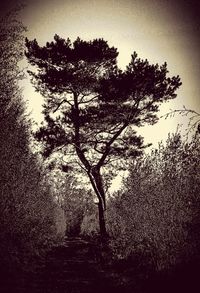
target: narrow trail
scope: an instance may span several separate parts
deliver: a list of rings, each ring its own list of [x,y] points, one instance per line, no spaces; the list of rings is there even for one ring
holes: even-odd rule
[[[35,288],[31,288],[34,292],[61,293],[75,293],[106,292],[110,286],[109,282],[106,278],[104,272],[101,268],[99,261],[94,248],[92,244],[80,238],[66,238],[65,242],[62,246],[56,247],[47,255],[45,268],[40,272],[40,277],[37,273],[34,285]]]
[[[112,292],[113,283],[110,278],[111,277],[106,276],[101,264],[100,259],[96,251],[96,247],[90,242],[84,240],[78,237],[71,237],[69,238],[65,238],[63,245],[54,247],[48,252],[44,263],[40,265],[33,272],[26,275],[21,278],[15,279],[11,277],[10,280],[1,280],[0,292],[3,293],[101,293]]]

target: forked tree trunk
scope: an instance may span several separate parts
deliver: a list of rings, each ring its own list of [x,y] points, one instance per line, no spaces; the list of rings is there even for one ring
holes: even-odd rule
[[[97,165],[93,166],[91,166],[89,162],[85,156],[83,150],[81,149],[80,138],[80,120],[79,113],[78,96],[75,92],[74,95],[74,107],[72,107],[73,120],[75,131],[75,141],[76,151],[77,155],[87,171],[90,181],[98,199],[99,223],[101,239],[105,243],[107,236],[106,226],[105,219],[105,212],[106,206],[105,193],[102,178],[100,171],[105,159],[104,154]]]

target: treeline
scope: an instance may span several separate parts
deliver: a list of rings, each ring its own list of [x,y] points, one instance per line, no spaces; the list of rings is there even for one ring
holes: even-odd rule
[[[41,161],[37,156],[33,154],[30,148],[30,121],[26,114],[25,103],[23,99],[19,85],[19,81],[23,77],[17,63],[23,58],[24,46],[24,39],[23,34],[25,29],[21,23],[17,20],[17,11],[10,13],[1,19],[0,24],[0,119],[0,228],[0,259],[1,267],[5,271],[10,271],[22,268],[28,270],[33,266],[35,260],[42,255],[48,249],[63,238],[65,231],[65,221],[64,214],[56,203],[52,195],[51,189],[46,179],[45,172]]]

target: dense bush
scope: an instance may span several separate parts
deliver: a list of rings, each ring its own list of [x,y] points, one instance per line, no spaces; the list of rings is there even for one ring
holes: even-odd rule
[[[198,133],[190,143],[182,141],[181,136],[177,133],[169,136],[165,146],[161,143],[157,150],[153,150],[151,154],[143,157],[132,162],[128,178],[124,182],[124,190],[118,193],[110,202],[108,212],[108,225],[111,238],[111,245],[116,254],[120,258],[134,257],[139,255],[149,261],[155,267],[159,270],[192,258],[198,256],[198,251],[200,247],[200,233],[198,228],[200,223],[200,174],[199,170],[200,156],[200,147]]]
[[[47,182],[45,181],[44,172],[36,156],[32,154],[29,146],[30,134],[29,136],[30,123],[25,114],[25,107],[18,83],[22,75],[17,64],[23,56],[23,35],[24,27],[16,19],[15,13],[11,13],[0,20],[0,61],[1,65],[0,74],[0,177],[0,258],[1,266],[10,270],[19,267],[29,268],[35,257],[41,254],[61,237],[63,237],[64,229],[59,223],[64,221],[64,217],[53,199]]]

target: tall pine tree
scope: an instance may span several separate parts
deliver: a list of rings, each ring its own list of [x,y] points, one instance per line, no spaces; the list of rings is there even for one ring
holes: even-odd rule
[[[117,59],[118,53],[116,48],[110,47],[104,39],[96,39],[88,42],[77,38],[72,44],[70,38],[66,40],[56,35],[51,43],[47,42],[43,47],[39,46],[36,40],[30,41],[26,39],[26,55],[30,64],[37,68],[33,71],[29,71],[35,88],[45,97],[44,114],[46,122],[37,133],[36,137],[44,143],[44,155],[49,156],[54,151],[60,150],[63,156],[68,153],[75,154],[79,163],[87,175],[98,199],[100,232],[103,239],[106,234],[106,228],[104,216],[106,205],[106,197],[102,173],[102,169],[116,159],[126,160],[131,156],[136,156],[144,146],[142,137],[137,135],[135,128],[147,124],[155,124],[158,119],[156,114],[162,102],[176,97],[175,92],[181,83],[179,77],[167,77],[167,64],[161,65],[152,65],[146,60],[141,60],[134,52],[129,64],[124,71],[120,70],[117,65]]]

